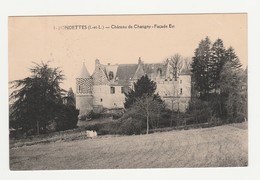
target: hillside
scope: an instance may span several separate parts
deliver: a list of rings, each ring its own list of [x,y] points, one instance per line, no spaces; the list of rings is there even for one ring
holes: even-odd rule
[[[120,136],[102,136],[92,139],[83,138],[74,140],[62,140],[52,141],[48,143],[38,143],[28,146],[23,146],[11,147],[10,152],[10,170],[29,170],[36,169],[38,170],[49,169],[53,170],[58,169],[100,169],[123,168],[166,168],[189,167],[222,167],[247,166],[248,162],[248,150],[247,123],[228,125],[210,128],[187,130],[163,132],[146,135]]]

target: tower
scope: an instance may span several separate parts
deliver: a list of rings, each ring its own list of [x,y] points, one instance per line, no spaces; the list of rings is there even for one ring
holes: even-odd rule
[[[79,75],[76,78],[76,108],[79,109],[79,115],[86,114],[92,110],[93,108],[93,97],[92,93],[93,87],[93,81],[86,67],[84,62],[83,65]]]

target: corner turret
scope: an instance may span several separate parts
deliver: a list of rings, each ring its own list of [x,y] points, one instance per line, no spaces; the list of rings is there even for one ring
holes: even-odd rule
[[[93,82],[92,78],[89,73],[85,65],[85,63],[84,62],[80,72],[76,78],[76,108],[79,109],[80,112],[79,113],[80,115],[89,113],[93,108],[93,99],[92,94],[93,86]]]

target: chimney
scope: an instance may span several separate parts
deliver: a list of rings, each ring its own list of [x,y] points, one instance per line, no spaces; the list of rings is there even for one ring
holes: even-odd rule
[[[138,62],[138,64],[141,64],[142,60],[141,62],[141,57],[139,57]]]
[[[97,65],[101,63],[100,62],[97,58],[95,61],[96,66]]]

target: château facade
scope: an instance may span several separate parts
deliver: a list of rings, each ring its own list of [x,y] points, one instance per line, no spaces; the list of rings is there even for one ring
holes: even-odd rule
[[[92,75],[90,75],[84,63],[83,64],[80,74],[76,78],[76,108],[80,110],[80,114],[85,114],[92,110],[96,110],[105,108],[110,109],[124,108],[125,97],[124,92],[128,92],[129,88],[133,88],[133,84],[146,73],[150,79],[156,82],[157,86],[156,92],[158,93],[165,102],[167,108],[182,111],[180,112],[185,112],[191,97],[191,76],[188,70],[181,70],[177,74],[177,76],[173,76],[173,69],[169,62],[163,63],[156,63],[146,64],[139,59],[137,64],[117,64],[113,65],[109,64],[105,65],[101,64],[98,58],[95,62],[95,69]]]

